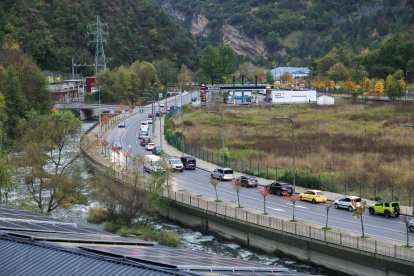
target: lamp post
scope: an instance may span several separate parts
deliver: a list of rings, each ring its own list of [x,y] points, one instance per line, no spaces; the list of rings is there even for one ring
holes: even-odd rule
[[[101,112],[101,106],[100,91],[100,85],[98,88],[98,98],[99,112],[98,110],[99,114],[98,116],[99,118],[99,123],[100,129],[99,127],[100,132],[101,133],[99,133],[102,138],[102,127]]]
[[[313,68],[311,66],[310,69],[310,87],[312,91],[312,72]]]
[[[152,135],[154,138],[154,133],[155,129],[154,131],[155,121],[155,106],[154,101],[155,103],[155,97],[154,93],[145,93],[144,91],[143,95],[146,95],[151,97],[150,99],[152,100],[151,104],[152,110]]]
[[[127,168],[128,170],[128,157],[132,156],[131,155],[132,149],[131,145],[128,145],[128,149],[126,153],[124,153],[125,159],[126,170]]]
[[[414,215],[414,188],[411,192],[411,199],[412,211],[412,215]],[[400,124],[399,127],[410,127],[414,129],[414,124]]]
[[[182,148],[181,150],[182,152],[182,156],[184,156],[184,143],[185,145],[184,140],[184,115],[183,102],[182,91],[181,93],[180,101],[181,117],[181,132],[182,136],[181,140],[182,144]]]
[[[224,163],[225,159],[224,154],[224,120],[223,116],[220,112],[216,111],[207,111],[207,113],[209,113],[218,114],[221,118],[221,132],[222,148],[222,165],[224,168]]]
[[[296,174],[295,159],[295,143],[294,128],[294,124],[293,120],[289,117],[276,117],[276,119],[281,120],[287,120],[291,123],[292,129],[292,139],[291,137],[292,145],[292,159],[293,175],[292,173],[293,181],[293,193],[295,193],[296,183],[295,178]]]

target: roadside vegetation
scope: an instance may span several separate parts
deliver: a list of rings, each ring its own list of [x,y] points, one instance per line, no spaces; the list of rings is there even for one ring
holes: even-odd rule
[[[116,181],[111,176],[115,175],[115,170],[109,170],[106,176],[96,175],[93,185],[93,197],[99,202],[102,207],[89,209],[88,223],[103,224],[106,231],[127,237],[135,236],[140,239],[155,241],[163,245],[176,247],[181,245],[180,239],[176,233],[171,231],[160,231],[153,228],[150,222],[153,218],[158,218],[161,211],[168,207],[169,201],[161,196],[164,189],[168,187],[168,182],[169,174],[153,172],[149,178],[140,169],[143,164],[143,159],[135,158],[128,169],[128,173],[133,183],[126,184]]]
[[[295,125],[297,185],[351,194],[358,194],[371,199],[390,198],[399,199],[407,205],[414,174],[412,169],[414,148],[413,129],[399,127],[399,124],[414,122],[414,105],[410,103],[351,103],[347,100],[337,100],[335,107],[322,107],[314,105],[282,105],[263,107],[235,107],[223,108],[225,131],[226,165],[244,172],[274,179],[282,179],[291,181],[292,154],[291,127],[286,121],[274,119],[279,116],[287,116],[292,118]],[[219,156],[221,148],[220,127],[220,118],[207,113],[202,110],[191,110],[184,114],[184,135],[187,148],[192,147],[193,153],[202,148],[212,154],[209,155],[199,150],[213,160],[215,155]],[[166,125],[169,137],[181,136],[181,118],[178,116]]]

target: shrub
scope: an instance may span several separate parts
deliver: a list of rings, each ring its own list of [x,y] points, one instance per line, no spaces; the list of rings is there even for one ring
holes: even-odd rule
[[[90,223],[99,224],[107,220],[108,216],[108,212],[105,209],[101,208],[90,208],[89,210],[89,214],[87,220]]]
[[[126,237],[131,236],[136,236],[142,239],[146,240],[155,241],[162,245],[173,247],[177,247],[181,245],[181,242],[179,237],[175,232],[171,231],[158,231],[146,226],[135,224],[136,225],[122,227],[116,230],[116,234]]]

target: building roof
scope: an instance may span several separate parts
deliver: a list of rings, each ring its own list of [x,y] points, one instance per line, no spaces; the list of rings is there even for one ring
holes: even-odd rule
[[[272,74],[274,77],[278,77],[285,73],[288,73],[294,75],[307,75],[310,73],[310,69],[306,67],[278,67],[271,70]]]
[[[266,265],[254,262],[187,249],[180,249],[161,246],[156,243],[133,238],[125,238],[95,228],[60,221],[54,218],[0,205],[0,275],[142,275],[146,276],[161,275],[282,275],[291,274],[287,268]]]
[[[164,275],[189,275],[188,273],[177,271],[170,271],[130,262],[119,258],[103,256],[86,252],[78,248],[69,248],[46,243],[38,242],[27,239],[18,239],[15,237],[9,237],[5,233],[0,236],[0,271],[2,275],[143,275],[147,276]]]

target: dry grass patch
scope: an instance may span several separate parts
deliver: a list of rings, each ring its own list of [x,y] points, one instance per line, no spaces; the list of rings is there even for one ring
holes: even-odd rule
[[[245,164],[256,162],[253,166],[260,173],[264,167],[269,175],[269,168],[291,168],[291,128],[289,122],[274,119],[281,116],[290,117],[295,121],[296,155],[296,162],[299,172],[306,171],[314,174],[318,177],[330,175],[330,185],[336,190],[366,192],[369,196],[383,192],[387,197],[392,194],[390,186],[394,187],[394,194],[404,201],[408,200],[408,190],[412,188],[414,145],[414,129],[397,127],[402,123],[414,123],[414,103],[350,104],[342,99],[335,107],[321,107],[310,105],[282,105],[270,107],[238,108],[223,108],[225,131],[225,144],[234,163],[238,159],[243,159]],[[219,116],[206,113],[200,109],[185,115],[185,120],[191,122],[185,126],[185,141],[193,146],[219,152],[221,147],[221,120]],[[181,117],[174,118],[173,130],[180,132]],[[395,191],[395,187],[405,188],[401,191]]]

